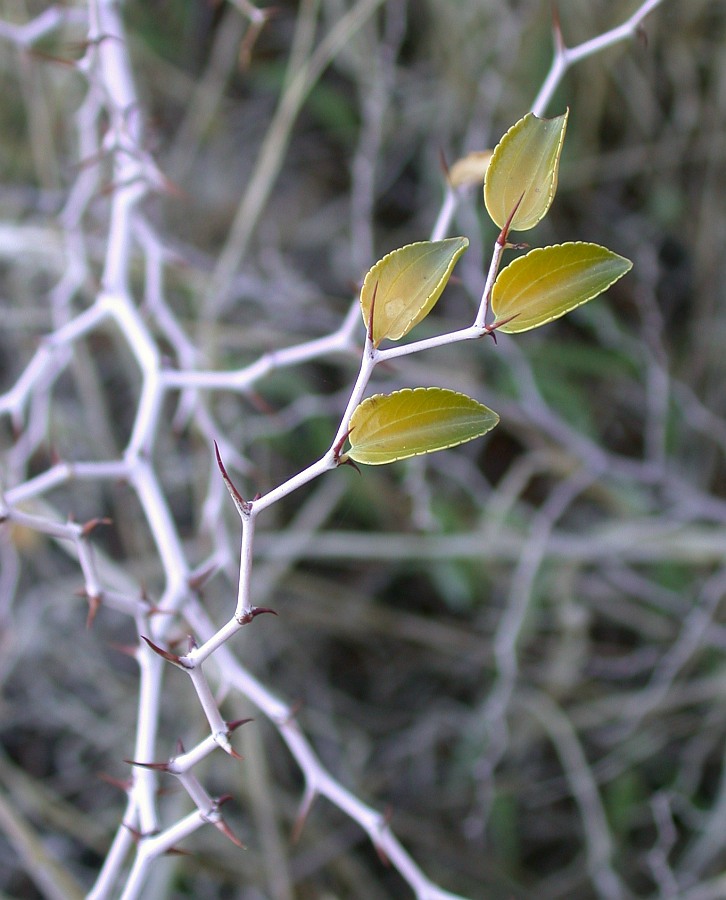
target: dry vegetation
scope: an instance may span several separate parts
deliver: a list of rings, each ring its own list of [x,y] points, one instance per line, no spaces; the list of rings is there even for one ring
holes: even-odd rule
[[[298,722],[333,775],[377,810],[390,809],[392,828],[435,883],[470,898],[672,898],[702,900],[726,897],[726,418],[725,367],[726,5],[718,0],[666,0],[645,22],[642,38],[599,53],[568,73],[548,111],[572,108],[558,196],[549,217],[528,238],[535,244],[591,239],[633,259],[634,271],[603,298],[538,332],[412,356],[376,378],[387,388],[430,383],[462,390],[498,410],[503,422],[487,439],[412,462],[329,474],[269,510],[256,543],[255,604],[276,609],[232,638],[232,649],[249,670],[299,709]],[[239,52],[248,22],[233,5],[161,0],[126,4],[125,15],[149,151],[174,189],[147,197],[143,207],[169,251],[164,295],[205,368],[227,370],[338,328],[366,270],[383,252],[429,235],[443,194],[440,160],[490,146],[532,103],[551,59],[550,2],[387,0],[345,43],[272,143],[266,138],[290,59],[361,3],[348,0],[281,1],[244,61]],[[13,898],[45,896],[15,839],[21,826],[83,891],[89,889],[124,809],[124,794],[99,777],[128,778],[136,715],[137,667],[118,647],[137,641],[133,620],[102,604],[89,629],[79,570],[64,544],[24,528],[0,531],[0,891]],[[147,898],[397,898],[411,895],[395,868],[384,866],[359,827],[323,799],[314,805],[298,843],[290,842],[302,790],[300,772],[271,725],[260,716],[233,737],[242,762],[214,753],[199,770],[209,792],[233,795],[224,817],[248,848],[243,852],[206,827],[155,867]],[[43,335],[58,325],[47,300],[65,265],[58,214],[79,171],[73,116],[83,96],[84,79],[50,57],[78,58],[78,30],[70,28],[27,55],[0,41],[0,310],[0,392],[16,383]],[[272,372],[243,395],[222,391],[204,394],[204,413],[240,456],[224,458],[242,492],[267,491],[315,459],[328,445],[357,366],[352,352]],[[108,327],[76,343],[65,373],[28,408],[28,430],[45,436],[27,453],[8,416],[0,418],[1,475],[6,491],[55,462],[118,459],[128,440],[139,398],[139,373],[122,335]],[[229,499],[220,502],[210,442],[169,396],[154,452],[155,465],[192,569],[223,545],[229,556],[202,589],[202,604],[217,625],[227,620],[235,604],[239,524]],[[68,482],[34,500],[34,514],[113,521],[93,532],[96,551],[154,603],[164,586],[158,553],[135,494],[121,481]],[[454,229],[473,244],[423,333],[460,328],[471,320],[493,238],[477,190],[459,208]],[[207,726],[187,678],[168,667],[158,758],[203,739]],[[571,46],[612,26],[634,10],[635,0],[560,0],[564,38]],[[75,312],[88,305],[100,274],[112,182],[89,205],[82,227],[91,269],[72,300]],[[220,263],[240,201],[251,182],[261,190],[258,216],[251,208],[229,273]],[[167,777],[161,811],[170,822],[190,809],[188,797]],[[228,720],[256,714],[248,700],[232,691],[222,706]],[[44,5],[3,2],[1,19],[19,21]],[[132,290],[143,300],[145,274],[141,255],[132,270]],[[178,350],[149,316],[161,347],[173,359]],[[259,172],[281,150],[281,169]],[[72,887],[56,880],[60,897],[74,896]]]

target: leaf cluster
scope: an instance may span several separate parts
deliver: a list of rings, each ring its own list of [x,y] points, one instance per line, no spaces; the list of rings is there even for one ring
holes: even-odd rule
[[[494,223],[501,229],[491,267],[491,287],[486,289],[481,303],[484,314],[490,306],[495,320],[481,325],[481,334],[518,333],[549,323],[601,294],[631,269],[631,261],[594,243],[574,242],[534,249],[496,273],[502,250],[520,246],[509,243],[510,232],[530,230],[547,215],[556,193],[560,160],[568,118],[567,112],[550,120],[527,114],[508,130],[492,153],[479,154],[469,163],[462,161],[453,168],[456,183],[464,183],[483,174],[485,207]],[[349,418],[348,432],[351,448],[339,461],[377,465],[452,447],[484,435],[497,425],[500,416],[477,400],[457,392],[434,386],[377,394],[360,403]],[[376,353],[383,340],[399,341],[431,312],[444,290],[456,264],[470,243],[464,236],[442,240],[417,242],[389,252],[368,271],[360,291],[360,303],[371,352]]]

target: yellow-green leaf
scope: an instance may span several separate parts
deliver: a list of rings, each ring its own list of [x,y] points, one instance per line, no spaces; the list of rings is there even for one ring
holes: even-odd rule
[[[455,446],[483,435],[495,427],[499,420],[498,415],[486,406],[463,394],[447,389],[433,387],[400,390],[388,395],[377,394],[363,401],[352,414],[349,425],[351,448],[346,457],[363,464],[378,465]]]
[[[486,174],[493,151],[486,150],[484,151],[472,151],[464,157],[457,160],[451,165],[448,174],[449,183],[455,188],[484,183]]]
[[[365,325],[369,327],[373,305],[373,343],[377,347],[383,339],[397,340],[404,336],[431,311],[447,283],[456,262],[468,246],[468,239],[461,236],[440,241],[414,243],[393,251],[381,259],[369,270],[362,287],[360,297],[362,314]]]
[[[508,130],[495,149],[488,167],[484,189],[485,204],[491,218],[499,228],[503,228],[515,208],[516,212],[509,228],[520,231],[531,229],[546,215],[556,192],[560,157],[565,134],[568,112],[555,118],[542,120],[530,112]]]
[[[512,318],[497,329],[504,332],[517,333],[532,329],[558,318],[580,305],[599,295],[630,270],[632,262],[597,244],[574,242],[532,250],[524,256],[516,259],[500,272],[492,289],[491,306],[497,321]]]

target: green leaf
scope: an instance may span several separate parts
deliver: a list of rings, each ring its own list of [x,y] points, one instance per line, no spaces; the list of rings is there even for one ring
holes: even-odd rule
[[[429,241],[414,243],[393,251],[381,259],[369,271],[362,286],[360,298],[363,319],[367,329],[371,319],[371,308],[373,305],[373,343],[377,347],[383,339],[397,340],[404,336],[430,312],[446,286],[454,266],[469,244],[468,239],[462,236],[434,242]]]
[[[388,395],[377,394],[363,401],[352,414],[349,425],[351,448],[346,457],[363,464],[378,465],[455,446],[483,435],[495,427],[500,417],[490,409],[466,395],[447,389],[433,387],[400,390]]]
[[[559,317],[599,295],[630,270],[633,265],[630,261],[597,244],[573,242],[533,250],[513,262],[500,272],[492,289],[491,306],[497,321],[514,317],[497,329],[509,333],[518,333],[538,327]]]
[[[516,212],[509,228],[519,231],[531,229],[546,215],[556,192],[560,157],[566,129],[568,114],[568,111],[553,119],[540,119],[532,113],[527,114],[508,130],[495,149],[487,171],[484,192],[485,204],[491,218],[499,228],[503,228],[515,208]]]

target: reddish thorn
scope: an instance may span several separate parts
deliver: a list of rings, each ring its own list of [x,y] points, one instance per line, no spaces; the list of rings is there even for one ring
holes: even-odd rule
[[[123,762],[136,767],[140,767],[156,771],[169,772],[169,766],[168,762],[158,762],[146,763],[125,758],[124,758]]]
[[[227,725],[227,733],[231,734],[243,725],[254,721],[254,718],[243,718],[226,723]]]
[[[122,823],[124,828],[130,833],[135,843],[139,843],[143,837],[143,835],[140,831],[133,827],[125,823]]]
[[[176,614],[173,610],[163,610],[156,606],[152,606],[150,605],[146,614],[147,617],[158,616],[172,616]]]
[[[561,28],[561,23],[558,6],[554,1],[551,6],[553,34],[555,46],[558,52],[562,52],[566,49]]]
[[[82,42],[80,46],[84,47],[88,47],[100,45],[103,42],[109,40],[114,40],[123,43],[122,39],[118,35],[107,33],[103,33],[89,40]]]
[[[199,591],[204,584],[215,574],[218,568],[219,567],[213,563],[191,576],[188,583],[191,590]]]
[[[197,649],[198,645],[196,640],[192,635],[188,635],[187,642],[188,646],[187,653],[191,652],[196,649]]]
[[[93,595],[88,597],[88,612],[86,620],[86,628],[90,629],[101,606],[101,595]]]
[[[143,635],[141,637],[153,651],[166,660],[180,668],[187,669],[190,667],[183,663],[178,655],[162,649],[152,642],[150,639]]]
[[[35,49],[31,49],[27,52],[29,56],[44,62],[53,63],[72,68],[77,68],[77,61],[60,57]]]
[[[217,808],[220,808],[231,800],[233,795],[228,793],[220,796],[217,800],[215,804]]]
[[[387,867],[391,866],[390,860],[380,844],[376,841],[373,841],[373,845],[376,852],[382,864]]]
[[[109,775],[105,773],[101,773],[97,776],[106,783],[126,793],[129,791],[132,786],[132,781],[128,779],[120,779]]]
[[[287,716],[278,724],[283,725],[287,725],[293,723],[303,706],[303,701],[298,699],[289,705]]]
[[[236,620],[242,625],[249,624],[257,615],[269,613],[276,616],[278,615],[276,611],[270,608],[260,607],[253,607],[241,617]]]
[[[192,855],[189,851],[178,849],[180,848],[172,847],[165,851],[164,855],[169,856],[190,856]]]
[[[356,462],[349,457],[346,458],[341,464],[350,466],[355,469],[358,474],[362,476],[362,472]]]
[[[368,324],[368,338],[372,345],[373,343],[373,326],[375,305],[379,281],[376,281],[373,292]]]
[[[248,515],[252,505],[242,497],[230,478],[222,461],[218,446],[216,441],[214,441],[216,460],[226,486],[237,508],[241,515]]]
[[[519,313],[516,313],[508,317],[494,322],[486,326],[485,333],[491,335],[494,339],[496,344],[495,331],[513,320],[518,317]]]
[[[177,788],[159,788],[156,792],[157,797],[169,796],[177,793]]]
[[[118,652],[128,656],[135,659],[137,655],[138,649],[138,645],[125,645],[114,643],[109,643],[110,647]]]
[[[306,790],[301,803],[300,807],[294,823],[291,835],[291,842],[294,844],[298,842],[301,836],[306,821],[317,795],[315,791]]]
[[[247,849],[245,845],[236,837],[224,820],[220,820],[214,823],[215,827],[236,846],[241,849]]]
[[[113,524],[113,520],[108,517],[97,517],[86,522],[81,531],[82,536],[86,537],[94,530],[98,527],[103,525],[105,526],[109,526]]]
[[[184,639],[183,637],[178,637],[178,638],[171,640],[169,640],[169,647],[177,648],[181,644]],[[187,638],[188,640],[188,635]]]
[[[278,615],[276,611],[270,608],[262,607],[253,607],[250,612],[252,617],[253,618],[261,614],[271,614],[276,616]]]
[[[276,412],[275,408],[261,395],[257,392],[251,390],[246,392],[245,396],[255,411],[267,415],[271,415]]]
[[[103,153],[96,153],[77,162],[75,162],[70,165],[71,171],[76,172],[86,169],[101,162],[102,160],[106,158],[107,154]]]
[[[523,200],[525,193],[523,191],[511,212],[497,239],[497,243],[504,248],[507,243],[507,238],[511,224],[515,216],[517,211]]]
[[[185,753],[185,748],[181,739],[182,738],[178,738],[176,744],[176,746],[177,756]]]
[[[260,492],[256,492],[253,498],[253,501],[256,501],[260,499],[262,495],[261,494]]]
[[[439,148],[439,164],[445,179],[450,186],[450,168],[447,161],[444,153],[443,148]]]
[[[389,829],[390,823],[394,812],[390,806],[384,810],[379,827],[379,831],[382,832]],[[390,861],[381,844],[374,840],[373,843],[377,854],[384,865],[389,866],[391,865]]]
[[[270,7],[264,9],[258,10],[262,15],[262,20],[257,22],[250,20],[250,24],[245,34],[240,46],[239,57],[239,65],[241,70],[247,69],[251,62],[254,46],[260,34],[269,21],[280,14],[280,8]]]
[[[353,429],[349,428],[336,443],[333,448],[333,453],[334,459],[337,465],[341,465],[340,461],[341,451],[343,446],[345,442],[348,438],[352,430]]]
[[[181,199],[186,200],[189,196],[187,192],[164,174],[160,172],[161,187],[164,193],[176,199]]]

